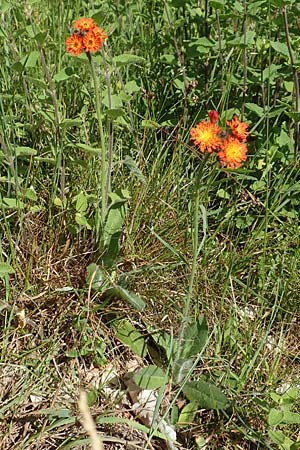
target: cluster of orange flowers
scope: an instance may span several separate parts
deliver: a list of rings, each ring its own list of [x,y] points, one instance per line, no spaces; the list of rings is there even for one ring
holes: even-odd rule
[[[190,132],[191,138],[203,154],[206,150],[209,153],[216,151],[222,165],[231,168],[239,168],[242,162],[247,160],[247,150],[246,141],[249,134],[247,130],[249,126],[248,124],[240,121],[237,115],[234,115],[231,121],[227,121],[226,123],[230,128],[231,132],[228,136],[224,138],[224,132],[218,125],[218,115],[217,111],[210,111],[209,115],[210,121],[204,120],[197,124],[195,128],[192,128]]]
[[[88,53],[92,52],[92,53],[96,52],[100,49],[104,42],[107,38],[105,31],[101,28],[97,26],[93,19],[89,18],[80,18],[73,23],[74,33],[66,39],[66,51],[74,56],[80,55],[84,51]]]

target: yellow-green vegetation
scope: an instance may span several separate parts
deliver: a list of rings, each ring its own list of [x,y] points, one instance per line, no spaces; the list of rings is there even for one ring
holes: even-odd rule
[[[300,200],[298,51],[299,45],[300,6],[295,0],[202,0],[71,1],[2,0],[0,15],[1,71],[0,121],[0,327],[0,449],[107,449],[295,450],[300,448],[300,334],[299,330],[300,242],[299,211]]]

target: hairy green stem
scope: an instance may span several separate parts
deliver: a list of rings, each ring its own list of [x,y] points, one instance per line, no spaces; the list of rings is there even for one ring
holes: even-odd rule
[[[107,165],[106,148],[103,127],[102,119],[101,114],[101,105],[99,92],[99,88],[94,66],[90,53],[87,53],[88,60],[90,65],[93,82],[94,86],[96,106],[96,112],[98,124],[100,138],[101,154],[101,227],[103,228],[105,221],[107,209],[106,187],[107,177]],[[99,229],[97,229],[97,239],[99,242]]]
[[[185,301],[183,313],[183,318],[180,330],[178,339],[178,343],[179,353],[183,343],[183,339],[186,327],[189,321],[189,315],[191,302],[193,294],[195,280],[197,269],[197,261],[199,253],[199,224],[200,216],[199,212],[200,206],[200,183],[202,178],[203,170],[207,161],[210,153],[206,152],[203,157],[201,164],[195,176],[194,185],[194,214],[193,218],[192,241],[193,255],[190,275],[187,295]],[[204,241],[202,240],[200,247],[203,245]]]

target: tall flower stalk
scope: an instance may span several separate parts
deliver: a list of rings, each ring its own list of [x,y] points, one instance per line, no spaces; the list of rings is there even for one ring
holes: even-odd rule
[[[204,120],[197,124],[190,132],[191,138],[197,147],[199,151],[203,154],[202,161],[195,175],[194,182],[193,198],[194,202],[193,207],[192,244],[193,254],[188,288],[183,313],[183,318],[178,339],[179,353],[180,355],[180,349],[184,346],[185,332],[190,320],[190,310],[197,271],[197,260],[206,238],[206,216],[204,206],[200,204],[200,190],[203,172],[205,166],[211,154],[215,152],[218,156],[221,165],[231,169],[240,167],[242,162],[246,161],[247,157],[247,150],[246,141],[249,134],[248,130],[249,124],[240,121],[238,117],[234,115],[231,121],[227,121],[226,123],[230,129],[230,133],[227,137],[226,134],[218,124],[218,115],[217,111],[210,111],[209,116],[209,120]],[[203,238],[199,244],[199,233],[200,211],[202,211],[203,227]]]
[[[99,243],[100,229],[104,228],[107,211],[107,177],[109,176],[107,173],[107,157],[106,146],[101,111],[100,89],[92,57],[92,54],[99,51],[107,37],[105,31],[101,28],[97,26],[93,19],[89,18],[83,18],[76,20],[73,24],[74,30],[73,34],[66,39],[66,51],[76,57],[85,51],[89,63],[94,89],[95,95],[96,113],[100,140],[101,156],[101,205],[100,224],[98,219],[98,222],[96,226],[96,238]]]

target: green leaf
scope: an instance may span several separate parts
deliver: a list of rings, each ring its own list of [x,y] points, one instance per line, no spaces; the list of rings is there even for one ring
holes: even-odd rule
[[[288,58],[290,57],[287,45],[285,43],[277,42],[270,42],[272,48],[278,53]]]
[[[222,188],[223,189],[219,189],[217,192],[217,196],[220,198],[227,199],[231,198],[230,194],[227,192]]]
[[[148,325],[147,330],[151,335],[151,337],[156,344],[163,349],[170,363],[171,355],[176,354],[177,348],[176,342],[168,332],[156,330],[154,327]]]
[[[145,63],[146,62],[145,58],[133,54],[125,53],[114,57],[114,61],[117,66],[119,66],[133,64],[141,65]]]
[[[131,94],[138,92],[141,90],[141,87],[137,84],[135,80],[132,80],[127,82],[124,87],[126,93]]]
[[[77,212],[75,215],[75,221],[78,225],[82,226],[87,229],[89,230],[93,229],[92,228],[84,214],[80,213]]]
[[[57,82],[61,82],[66,80],[70,78],[75,76],[78,77],[78,76],[75,70],[71,67],[66,67],[58,72],[58,73],[54,75],[53,79]]]
[[[296,122],[300,122],[300,112],[286,112],[286,114]]]
[[[181,412],[178,420],[178,424],[179,426],[191,424],[194,422],[195,416],[197,412],[198,408],[197,402],[190,402],[183,408]]]
[[[173,372],[172,374],[174,379],[174,383],[178,384],[180,383],[187,377],[191,370],[193,366],[193,360],[191,359],[176,359],[173,366]]]
[[[38,51],[33,51],[28,55],[27,55],[20,59],[20,62],[25,69],[35,67],[39,58],[39,54]]]
[[[293,441],[286,436],[285,436],[283,432],[275,430],[270,430],[269,429],[268,434],[270,438],[275,444],[279,445],[281,450],[290,450],[293,443]]]
[[[120,117],[124,117],[126,114],[124,109],[120,108],[116,108],[114,109],[110,109],[106,110],[106,113],[109,118],[113,120],[118,119]]]
[[[209,6],[215,9],[222,9],[224,8],[226,4],[226,0],[210,0],[209,2]]]
[[[34,156],[37,154],[37,150],[34,149],[30,147],[24,146],[17,146],[15,149],[15,153],[16,157],[21,157]]]
[[[116,109],[117,111],[122,110],[123,104],[123,102],[120,96],[115,94],[111,95],[108,99],[108,94],[107,89],[104,93],[104,97],[102,101],[104,105],[108,108],[109,108],[109,111]]]
[[[76,199],[76,204],[75,209],[76,207],[76,212],[80,213],[84,213],[87,209],[88,206],[87,197],[83,192],[81,192],[75,196],[74,199],[75,201]]]
[[[230,403],[222,392],[219,388],[203,380],[200,380],[188,383],[183,387],[183,392],[190,402],[197,402],[200,408],[209,409],[216,409],[216,410],[229,408]]]
[[[116,193],[110,193],[110,197],[112,201],[107,214],[106,219],[104,226],[103,233],[103,244],[105,251],[103,257],[103,264],[107,267],[111,267],[115,262],[119,254],[119,241],[125,217],[127,210],[127,202],[129,198],[129,193],[125,190],[121,190]]]
[[[32,201],[37,201],[37,195],[33,187],[29,187],[31,188],[27,188],[24,195],[25,197],[26,198]]]
[[[142,120],[141,125],[143,128],[147,128],[154,129],[161,128],[161,125],[158,123],[154,121],[150,120]]]
[[[107,290],[107,294],[111,296],[118,297],[127,302],[138,310],[143,310],[145,306],[145,302],[136,294],[135,293],[124,288],[120,286],[116,286],[112,288]]]
[[[26,205],[21,201],[20,201],[15,198],[9,198],[3,197],[2,200],[3,201],[2,205],[4,208],[17,209],[21,209],[25,208]]]
[[[60,125],[62,128],[79,127],[82,125],[82,120],[80,119],[64,119],[60,124]]]
[[[15,271],[8,263],[0,262],[0,277],[5,276],[9,274],[14,274],[15,272]]]
[[[264,111],[261,107],[254,103],[246,103],[245,106],[247,109],[255,113],[256,114],[260,117],[262,117],[264,115]]]
[[[128,346],[137,356],[144,357],[147,353],[147,347],[143,335],[136,329],[132,323],[125,319],[120,320],[115,320],[112,324],[112,328],[114,329],[116,337],[124,344]]]
[[[87,281],[88,285],[91,285],[92,289],[103,292],[107,289],[109,281],[105,271],[99,266],[94,263],[92,263],[88,266],[87,271]]]
[[[192,323],[187,325],[183,334],[182,347],[179,351],[180,352],[179,357],[181,359],[187,359],[198,354],[202,351],[205,346],[208,336],[208,329],[206,320],[203,315],[201,318]]]
[[[270,409],[268,416],[268,423],[270,426],[274,426],[278,425],[282,422],[284,415],[283,411],[272,408]]]
[[[133,379],[140,388],[149,390],[153,389],[157,389],[163,386],[167,383],[168,379],[167,374],[163,370],[158,367],[154,365],[151,365],[144,368],[137,372],[133,374]]]
[[[288,410],[284,410],[283,414],[283,418],[282,423],[287,424],[300,424],[300,415],[299,413],[295,413]]]
[[[77,143],[76,146],[77,147],[85,152],[90,154],[94,156],[99,156],[101,153],[101,149],[99,148],[93,147],[89,145],[81,143]]]

